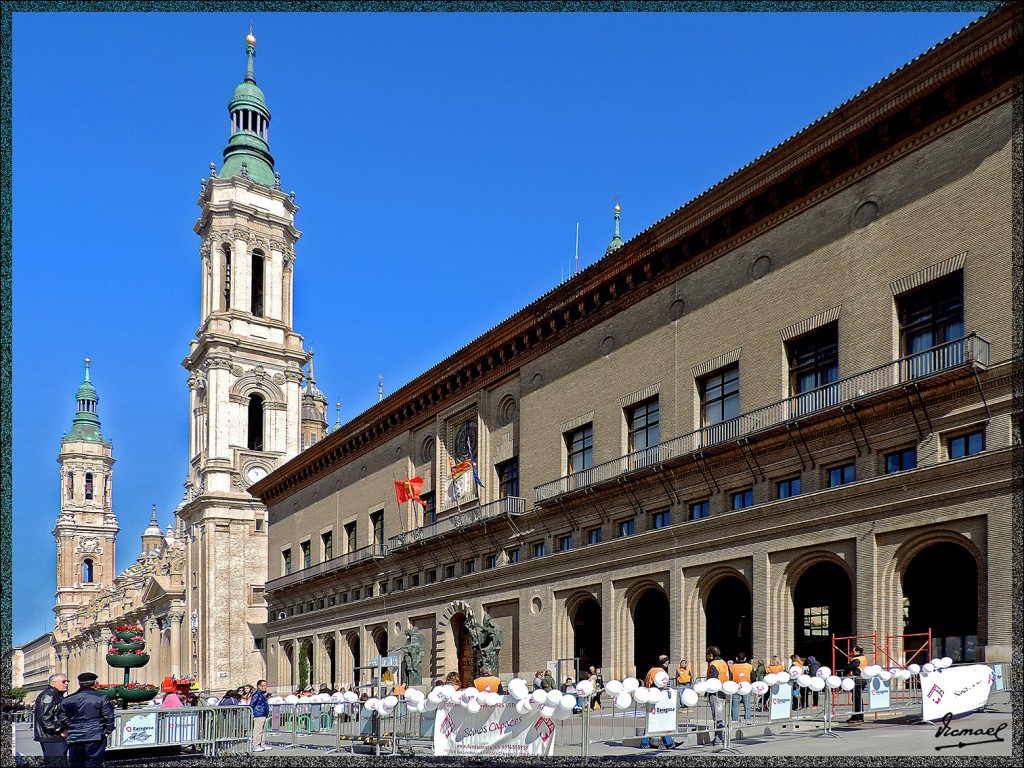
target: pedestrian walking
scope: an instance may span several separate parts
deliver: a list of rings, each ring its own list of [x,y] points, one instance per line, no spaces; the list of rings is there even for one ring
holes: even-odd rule
[[[67,738],[69,763],[76,768],[102,768],[107,738],[114,729],[114,712],[111,702],[105,695],[96,689],[97,675],[91,672],[84,672],[78,675],[79,691],[63,698],[61,704],[68,721]]]
[[[661,688],[665,686],[658,684],[658,674],[664,672],[665,678],[670,679],[668,674],[669,658],[667,655],[660,655],[658,661],[658,665],[651,668],[648,672],[645,679],[645,685],[649,688]],[[678,745],[671,736],[667,735],[661,736],[662,742],[666,749],[675,749]],[[641,742],[641,747],[646,748],[652,747],[651,738],[645,735]]]
[[[62,700],[67,690],[68,680],[66,675],[59,673],[50,676],[46,687],[36,699],[34,704],[33,739],[40,743],[43,752],[44,766],[54,766],[58,768],[65,768],[68,764],[67,754],[69,749],[66,740],[68,728],[68,721],[62,705]]]
[[[595,693],[592,700],[592,709],[602,709],[601,698],[605,689],[605,683],[601,668],[597,667],[595,670],[594,680],[595,686]]]
[[[252,751],[257,752],[271,750],[270,746],[264,744],[265,728],[266,721],[269,715],[269,706],[266,694],[268,682],[262,679],[257,682],[256,689],[252,694],[250,702],[253,712]]]
[[[749,662],[744,651],[738,651],[735,662],[730,667],[730,672],[733,680],[737,683],[752,682],[753,668]],[[737,693],[732,696],[731,712],[733,721],[739,722],[739,707],[742,702],[744,713],[744,721],[748,724],[752,724],[751,707],[751,693],[741,694]]]
[[[867,667],[867,660],[863,653],[863,648],[858,645],[853,648],[853,656],[849,658],[846,669],[846,675],[855,677],[855,684],[853,690],[853,712],[847,723],[864,723],[863,698],[863,686],[865,682],[862,677],[862,671]]]
[[[816,677],[821,665],[817,660],[815,656],[811,655],[807,657],[806,674],[812,677]],[[805,707],[807,704],[807,697],[810,696],[812,702],[811,709],[819,709],[819,691],[810,689],[805,693]]]
[[[716,727],[712,745],[724,746],[724,741],[726,706],[726,696],[723,691],[715,693],[707,693]],[[730,679],[729,667],[721,656],[721,652],[718,646],[709,646],[705,652],[708,665],[706,679],[717,679],[723,683]]]

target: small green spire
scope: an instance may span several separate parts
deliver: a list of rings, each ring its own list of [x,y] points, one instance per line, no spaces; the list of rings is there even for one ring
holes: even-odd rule
[[[234,177],[247,178],[264,186],[275,188],[274,160],[269,149],[268,137],[271,115],[262,90],[257,86],[254,74],[255,38],[250,27],[250,32],[246,37],[247,70],[244,81],[237,86],[227,108],[231,117],[231,134],[227,145],[224,150],[224,164],[217,178]]]
[[[340,411],[340,400],[336,404],[336,421],[331,430],[332,433],[340,429],[341,429],[342,425]]]
[[[616,250],[624,244],[620,236],[620,205],[616,202],[614,209],[614,218],[615,222],[614,227],[614,235],[607,248],[605,254],[606,256]]]
[[[70,440],[80,440],[100,442],[106,442],[100,430],[100,422],[97,415],[98,409],[98,395],[96,390],[90,382],[90,358],[85,358],[85,368],[84,379],[76,393],[77,412],[73,420],[73,426],[66,438]]]

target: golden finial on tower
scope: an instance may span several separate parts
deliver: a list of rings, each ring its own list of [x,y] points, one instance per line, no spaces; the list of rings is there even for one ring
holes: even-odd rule
[[[256,39],[253,34],[253,27],[251,19],[249,33],[245,39],[247,45],[251,46],[255,46],[256,42]]]

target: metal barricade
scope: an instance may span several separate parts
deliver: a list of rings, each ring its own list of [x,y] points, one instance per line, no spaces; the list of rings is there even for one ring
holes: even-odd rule
[[[115,750],[119,749],[176,746],[201,748],[205,755],[214,757],[226,750],[250,752],[253,722],[252,709],[247,706],[236,706],[163,709],[148,707],[115,711],[115,728],[108,738],[108,749]]]

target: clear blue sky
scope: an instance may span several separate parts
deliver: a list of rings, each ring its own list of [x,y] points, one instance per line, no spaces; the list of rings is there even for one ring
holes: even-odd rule
[[[860,14],[254,14],[256,76],[271,108],[270,142],[284,189],[297,194],[297,226],[305,233],[297,245],[295,328],[315,347],[317,382],[347,421],[376,402],[378,373],[388,394],[558,284],[571,273],[577,221],[581,268],[600,258],[613,232],[612,206],[619,195],[626,240],[980,15],[976,13]],[[115,445],[114,507],[119,519],[118,570],[133,563],[153,503],[165,527],[182,496],[187,458],[188,394],[182,361],[199,322],[198,193],[211,161],[220,163],[229,128],[226,104],[245,72],[246,13],[14,14],[13,71],[13,393],[14,643],[22,643],[52,628],[55,552],[51,531],[59,510],[57,457],[61,434],[70,429],[84,357],[90,356],[104,433]]]

